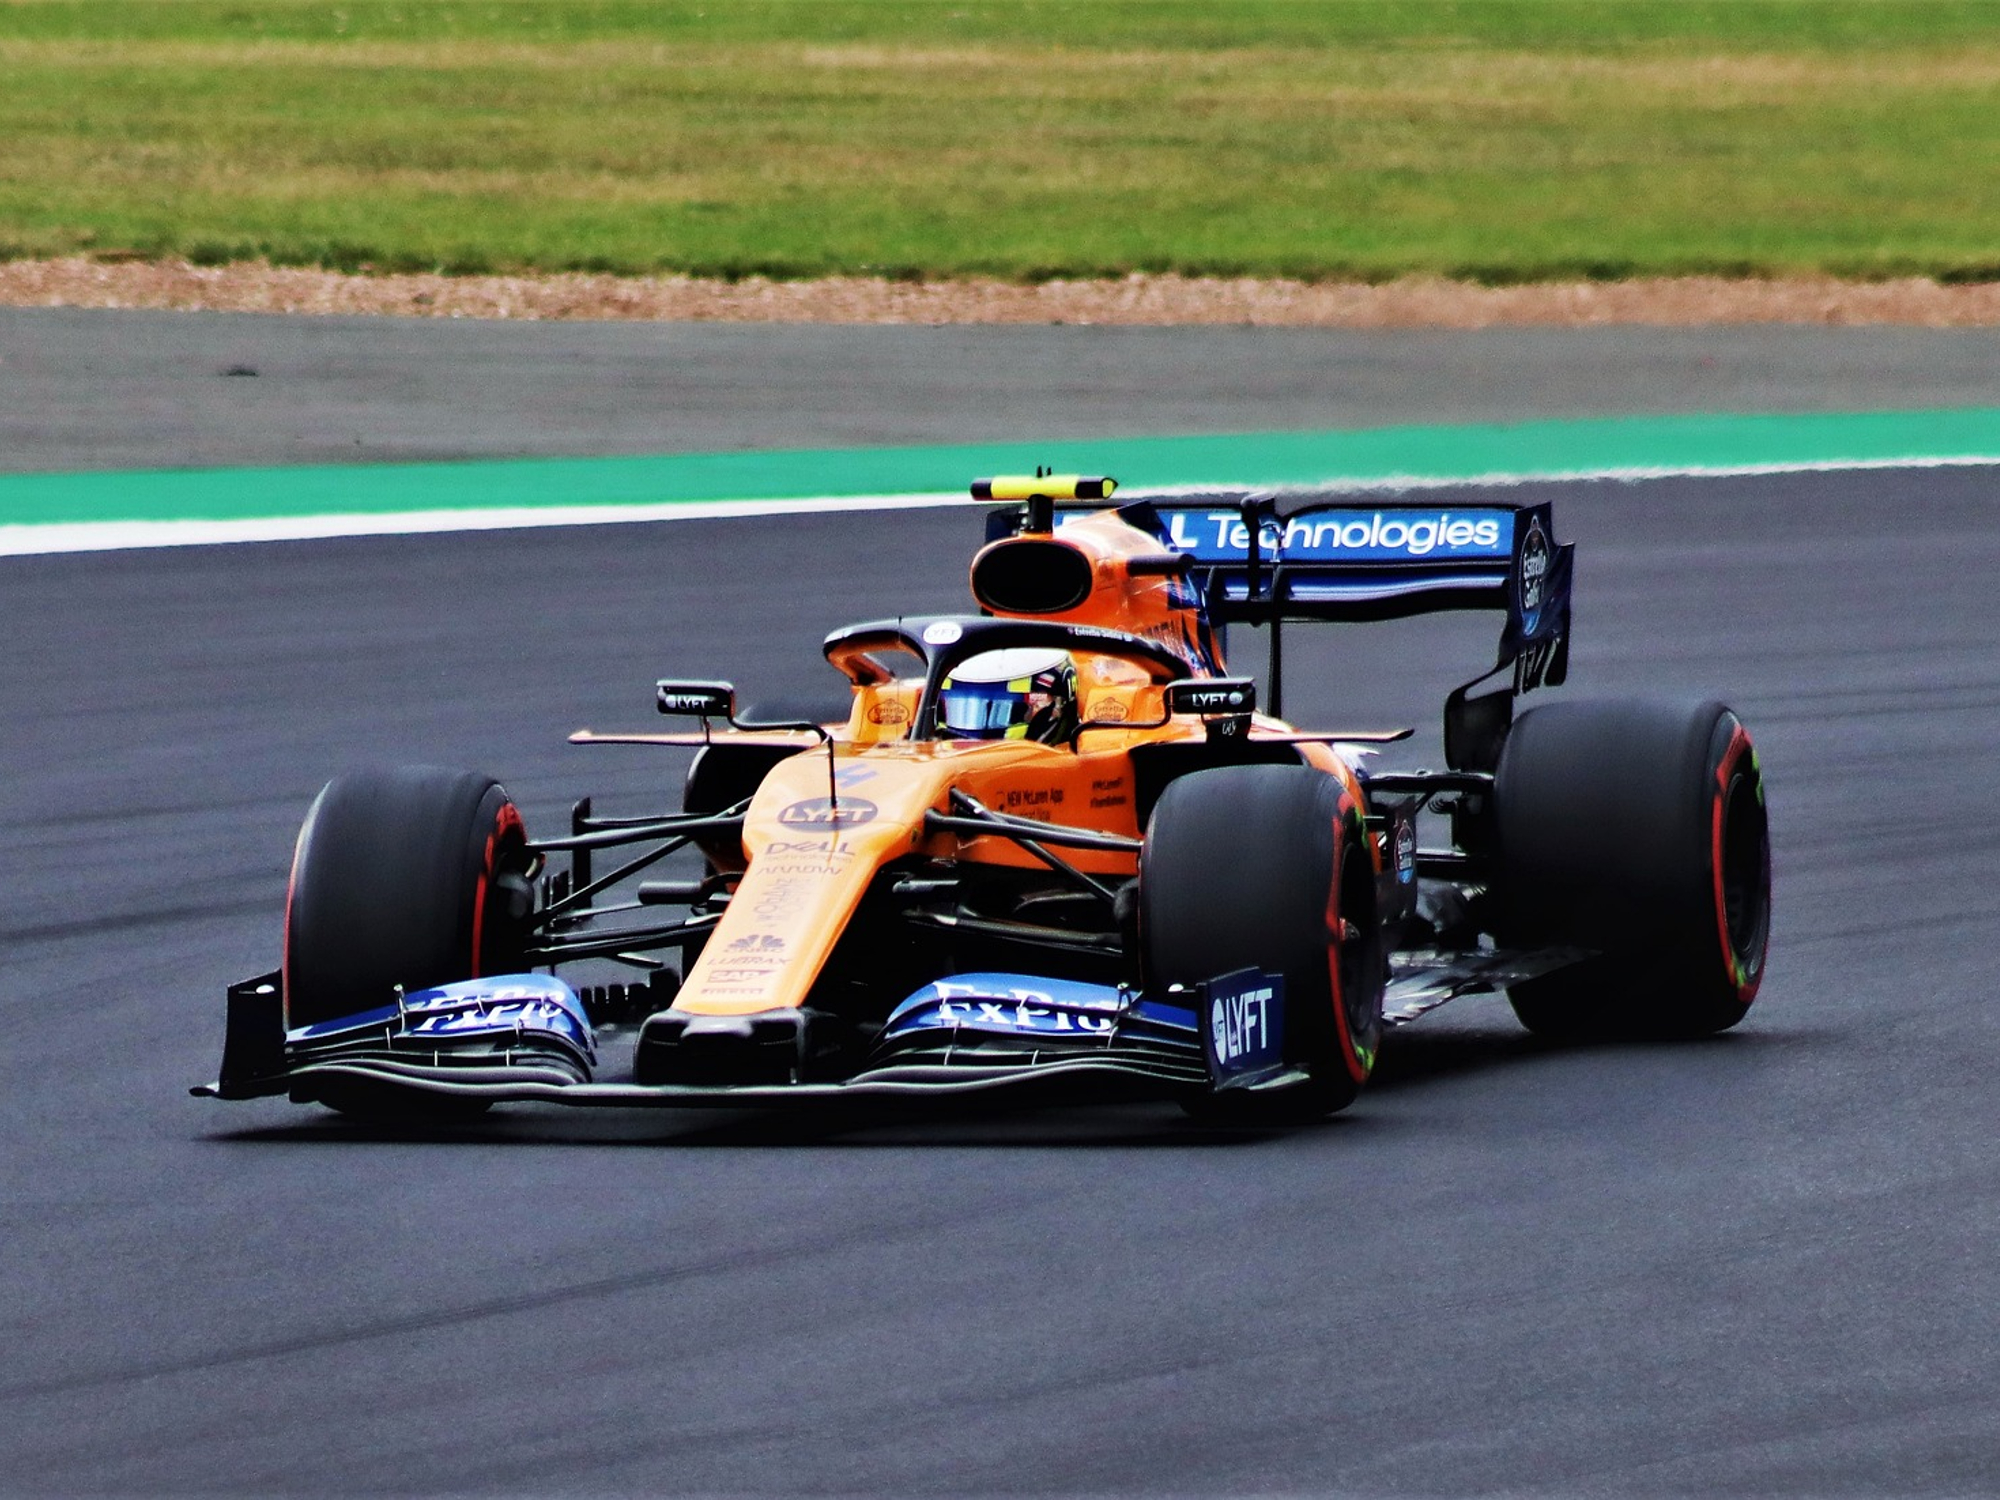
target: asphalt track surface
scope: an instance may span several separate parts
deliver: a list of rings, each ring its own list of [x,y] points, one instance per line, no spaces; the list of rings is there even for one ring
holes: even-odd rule
[[[1778,900],[1769,983],[1746,1025],[1701,1045],[1556,1048],[1526,1038],[1501,1001],[1464,1000],[1392,1039],[1370,1092],[1324,1127],[1282,1134],[1210,1134],[1153,1107],[923,1120],[509,1113],[445,1139],[366,1131],[278,1102],[225,1106],[185,1097],[216,1066],[223,985],[273,962],[289,841],[319,781],[345,765],[418,758],[497,771],[543,829],[585,792],[632,807],[672,786],[679,766],[645,750],[568,748],[571,728],[646,724],[655,675],[731,675],[749,695],[808,692],[833,680],[815,654],[823,630],[858,614],[957,607],[976,516],[940,511],[20,558],[0,564],[12,640],[0,659],[0,826],[14,874],[0,1000],[0,1489],[18,1493],[1991,1493],[2000,1446],[2000,1188],[1993,787],[2000,695],[1991,613],[2000,555],[1992,470],[1550,485],[1579,560],[1573,693],[1710,692],[1737,706],[1758,736],[1771,789]],[[1290,710],[1303,720],[1434,725],[1442,693],[1491,650],[1490,621],[1457,619],[1296,646]]]
[[[1491,329],[1474,332],[1044,327],[873,327],[608,323],[523,323],[0,308],[0,472],[740,451],[754,449],[1067,440],[1646,414],[1887,410],[2000,405],[2000,331],[1867,327]]]

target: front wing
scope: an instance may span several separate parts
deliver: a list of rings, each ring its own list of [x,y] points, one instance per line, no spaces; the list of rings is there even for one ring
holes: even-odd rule
[[[233,1099],[281,1096],[307,1102],[364,1089],[376,1097],[630,1108],[779,1108],[847,1101],[920,1103],[1001,1096],[1022,1103],[1107,1102],[1286,1087],[1304,1075],[1282,1062],[1285,999],[1281,978],[1252,969],[1154,997],[1129,988],[1010,974],[963,974],[925,986],[894,1009],[860,1066],[842,1077],[818,1078],[802,1066],[790,1080],[752,1083],[641,1083],[605,1078],[600,1056],[605,1040],[574,991],[552,976],[513,974],[400,996],[395,1006],[318,1026],[286,1030],[280,975],[268,974],[230,988],[221,1077],[191,1090],[196,1096]],[[1503,988],[1568,963],[1581,955],[1418,952],[1395,954],[1384,1009],[1385,1026],[1401,1026],[1459,995]]]

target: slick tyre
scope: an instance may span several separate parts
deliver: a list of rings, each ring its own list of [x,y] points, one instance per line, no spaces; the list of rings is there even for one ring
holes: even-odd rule
[[[286,913],[283,974],[287,1024],[294,1028],[393,1005],[395,993],[520,969],[528,926],[530,856],[520,815],[500,784],[482,775],[430,767],[404,767],[347,774],[328,783],[309,810],[296,846]]]
[[[1510,989],[1510,1000],[1521,1023],[1537,1034],[1560,1038],[1697,1037],[1740,1023],[1757,995],[1763,972],[1770,924],[1770,857],[1763,785],[1756,751],[1738,717],[1720,703],[1608,701],[1537,706],[1514,723],[1501,754],[1494,787],[1501,938],[1508,946],[1590,948],[1600,956]]]
[[[1152,813],[1141,858],[1138,927],[1142,972],[1149,988],[1189,985],[1252,966],[1283,976],[1285,987],[1285,1056],[1306,1078],[1288,1088],[1202,1095],[1189,1102],[1189,1112],[1203,1118],[1279,1123],[1316,1119],[1351,1104],[1372,1068],[1380,1034],[1386,959],[1376,918],[1374,873],[1357,808],[1330,775],[1302,766],[1252,765],[1197,771],[1169,784]]]

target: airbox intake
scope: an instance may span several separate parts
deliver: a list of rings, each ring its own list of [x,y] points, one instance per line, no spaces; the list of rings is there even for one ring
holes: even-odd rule
[[[1060,614],[1078,607],[1089,597],[1094,579],[1093,565],[1087,555],[1066,543],[1040,538],[1022,538],[993,543],[973,561],[971,589],[979,604],[1001,614],[1022,615]]]

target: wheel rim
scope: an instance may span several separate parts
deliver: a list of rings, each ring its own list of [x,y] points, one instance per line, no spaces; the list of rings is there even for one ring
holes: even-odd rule
[[[1753,771],[1739,770],[1729,778],[1723,797],[1718,870],[1724,933],[1738,986],[1754,984],[1760,966],[1769,923],[1769,871],[1768,828],[1759,779]]]
[[[477,881],[471,930],[470,976],[477,978],[511,970],[526,936],[527,923],[506,912],[507,893],[500,886],[500,877],[511,872],[525,872],[531,862],[524,856],[526,837],[524,822],[514,802],[502,800],[485,841],[481,871]]]
[[[1379,1021],[1379,982],[1382,971],[1379,934],[1372,913],[1372,869],[1351,851],[1342,859],[1338,926],[1334,935],[1333,970],[1337,988],[1336,1003],[1341,1007],[1343,1026],[1352,1056],[1351,1070],[1358,1063],[1357,1083],[1372,1071]]]

